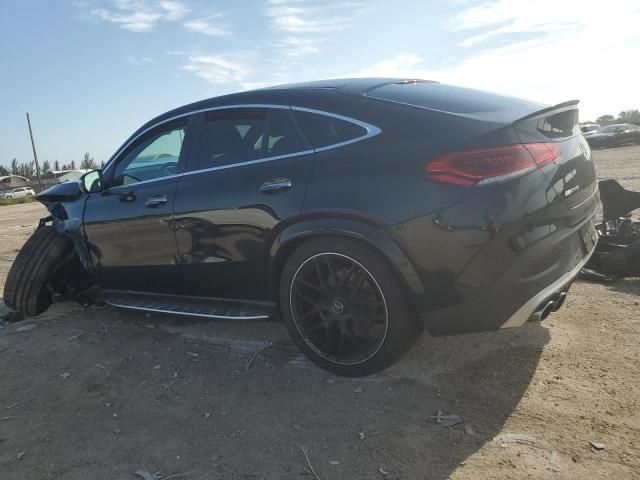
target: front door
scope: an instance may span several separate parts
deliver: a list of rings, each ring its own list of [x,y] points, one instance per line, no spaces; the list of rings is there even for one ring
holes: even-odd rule
[[[128,290],[158,293],[172,293],[177,253],[176,241],[172,225],[173,204],[182,169],[188,142],[188,117],[155,128],[133,141],[105,172],[105,188],[102,192],[89,195],[85,208],[84,227],[100,286],[104,289]]]
[[[313,157],[313,151],[294,124],[289,107],[264,109],[242,108],[204,113],[195,132],[189,158],[189,168],[178,187],[175,205],[175,224],[179,255],[180,284],[183,292],[193,295],[230,299],[265,300],[267,296],[267,266],[268,250],[280,222],[285,222],[300,214]]]

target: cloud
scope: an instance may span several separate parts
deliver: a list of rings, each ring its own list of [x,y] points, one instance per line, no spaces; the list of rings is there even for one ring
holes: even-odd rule
[[[159,4],[161,9],[165,11],[165,19],[170,21],[174,21],[179,20],[185,16],[189,11],[189,10],[185,5],[178,1],[168,0],[161,0]]]
[[[190,72],[212,84],[242,84],[247,81],[251,70],[247,67],[245,63],[237,59],[238,55],[220,55],[190,54],[188,57],[188,63],[181,68]]]
[[[365,7],[365,3],[353,1],[330,1],[319,3],[306,0],[268,0],[262,14],[268,19],[269,29],[277,36],[285,35],[281,38],[277,38],[270,43],[280,55],[284,55],[291,61],[300,60],[308,55],[316,54],[321,51],[320,46],[330,35],[349,28],[357,13]]]
[[[133,65],[140,66],[142,65],[156,63],[155,59],[151,57],[140,57],[128,56],[126,59],[127,62]]]
[[[449,64],[436,66],[414,52],[404,52],[354,72],[347,72],[342,76],[386,76],[430,79],[537,100],[552,104],[572,99],[580,99],[581,119],[593,119],[606,112],[616,114],[625,108],[637,108],[632,104],[639,99],[632,82],[621,79],[620,73],[636,67],[629,63],[640,52],[640,3],[636,0],[620,0],[614,8],[603,8],[603,4],[569,0],[558,1],[546,0],[494,0],[467,8],[451,18],[449,29],[468,34],[461,43],[463,49],[457,58],[449,59]],[[612,88],[612,82],[620,84],[618,88]]]
[[[211,21],[222,17],[222,14],[215,14],[207,17],[187,21],[183,23],[184,27],[189,31],[196,33],[200,33],[208,36],[217,37],[229,36],[231,32],[223,26],[216,25]]]
[[[320,52],[319,44],[321,43],[321,39],[316,39],[292,36],[288,36],[272,43],[273,47],[277,49],[284,55],[290,59],[299,59],[310,54],[315,54]]]
[[[272,30],[289,34],[305,34],[330,33],[343,30],[349,26],[349,18],[354,14],[353,9],[363,7],[363,3],[355,2],[326,2],[319,5],[312,5],[302,0],[269,0],[263,14],[270,20],[270,26]]]
[[[148,0],[111,0],[109,8],[97,8],[90,11],[91,15],[104,21],[116,24],[121,28],[133,32],[148,32],[153,30],[160,21],[177,21],[186,15],[189,10],[183,3],[173,0],[152,1]]]

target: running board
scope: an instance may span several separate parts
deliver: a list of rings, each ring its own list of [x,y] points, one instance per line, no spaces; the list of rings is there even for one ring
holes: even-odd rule
[[[228,303],[211,299],[152,295],[129,292],[103,292],[104,302],[115,308],[147,312],[216,319],[248,321],[269,319],[270,315],[267,308],[263,310],[238,304]]]

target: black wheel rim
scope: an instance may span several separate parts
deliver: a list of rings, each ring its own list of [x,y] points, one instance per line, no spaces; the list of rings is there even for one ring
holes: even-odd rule
[[[297,270],[292,281],[290,293],[290,304],[293,320],[301,336],[312,349],[326,359],[339,364],[354,364],[361,363],[369,359],[378,351],[385,340],[388,328],[388,310],[382,290],[375,279],[365,267],[355,260],[345,255],[336,253],[322,253],[309,258]]]

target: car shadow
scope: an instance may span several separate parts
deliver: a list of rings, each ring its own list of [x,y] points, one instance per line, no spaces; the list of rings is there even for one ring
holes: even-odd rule
[[[437,338],[424,335],[409,353],[394,366],[368,378],[337,377],[308,362],[291,342],[281,322],[241,323],[199,320],[118,311],[110,308],[84,310],[80,308],[56,306],[40,319],[31,323],[38,327],[13,337],[29,355],[11,357],[27,372],[46,361],[55,363],[55,381],[38,383],[39,401],[32,404],[34,419],[46,413],[51,419],[44,433],[32,433],[42,425],[28,419],[15,440],[36,457],[45,450],[63,458],[57,468],[74,468],[87,474],[99,464],[107,466],[113,477],[121,478],[145,465],[166,473],[189,473],[189,478],[275,479],[290,478],[313,478],[309,464],[320,478],[381,479],[447,478],[467,460],[503,430],[506,422],[515,412],[534,376],[550,333],[543,324],[529,323],[519,329]],[[59,431],[68,431],[63,444],[38,444],[37,436]],[[5,380],[7,388],[25,388],[26,377],[17,374]],[[69,449],[83,453],[82,459],[60,453]],[[72,375],[61,383],[57,374],[67,371]],[[49,466],[37,467],[50,474]]]
[[[300,447],[304,445],[320,478],[446,478],[467,459],[500,433],[507,419],[512,416],[531,382],[549,336],[547,328],[538,323],[529,323],[521,328],[474,334],[435,338],[424,335],[404,358],[388,370],[367,378],[355,379],[333,376],[306,360],[289,340],[283,325],[278,322],[238,323],[177,319],[173,317],[153,317],[159,328],[185,336],[193,341],[204,341],[226,346],[241,357],[238,364],[239,381],[229,383],[216,373],[217,365],[211,365],[209,389],[225,392],[227,415],[234,411],[232,431],[243,431],[243,451],[261,450],[261,455],[248,457],[240,470],[233,461],[222,467],[225,473],[239,476],[259,471],[264,478],[282,478],[290,473],[282,470],[282,466],[300,464]],[[456,415],[460,422],[450,425],[446,415]],[[238,452],[222,447],[230,457]],[[437,421],[439,412],[445,421]]]
[[[640,295],[640,277],[630,277],[626,278],[618,279],[615,282],[606,284],[608,289],[621,293],[625,293],[635,295]]]

